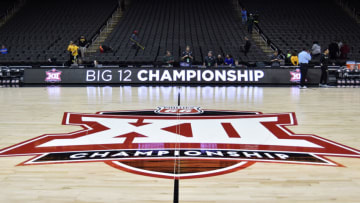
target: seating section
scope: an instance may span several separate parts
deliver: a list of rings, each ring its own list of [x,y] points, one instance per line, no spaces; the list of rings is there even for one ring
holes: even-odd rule
[[[247,57],[239,49],[244,45],[244,37],[248,35],[246,28],[241,22],[230,0],[133,0],[121,19],[104,43],[113,49],[113,53],[95,53],[87,57],[87,61],[97,60],[106,63],[149,63],[162,61],[162,57],[168,49],[172,52],[176,61],[180,60],[181,54],[187,45],[191,45],[196,61],[199,65],[210,50],[217,54],[231,54],[236,60],[248,62],[269,60],[267,55],[251,40],[252,47]],[[63,0],[59,1],[39,0],[27,0],[26,5],[11,19],[0,28],[0,43],[6,45],[9,50],[9,54],[0,56],[0,64],[15,63],[23,64],[40,63],[46,62],[48,58],[55,58],[62,63],[69,60],[69,54],[66,50],[69,40],[76,41],[80,35],[85,35],[89,39],[96,35],[99,30],[118,6],[118,0],[107,0],[103,2],[95,0]],[[240,0],[241,4],[248,8],[249,12],[259,11],[260,17],[260,26],[269,39],[283,51],[289,50],[299,50],[312,47],[312,41],[318,41],[324,50],[332,40],[340,40],[347,43],[351,49],[348,59],[360,60],[360,26],[334,2],[322,0],[316,1],[311,0],[295,1],[278,0],[274,1],[262,0]],[[145,46],[145,50],[132,49],[129,38],[134,30],[139,30],[139,42]],[[2,0],[0,4],[0,13],[14,4],[16,0]]]
[[[12,6],[13,7],[17,1],[18,0],[1,0],[0,3],[0,18],[2,18],[7,12],[9,8],[10,10]]]
[[[260,26],[264,32],[282,51],[306,48],[311,48],[313,40],[320,43],[322,50],[328,47],[329,43],[334,40],[339,40],[347,43],[351,49],[348,59],[360,60],[360,27],[358,23],[347,14],[338,6],[332,1],[318,0],[320,1],[308,0],[297,1],[279,0],[274,1],[262,0],[239,0],[250,12],[254,12],[258,11],[260,14]]]
[[[0,39],[1,43],[5,44],[9,50],[9,54],[5,55],[0,55],[0,63],[14,62],[21,63],[45,62],[50,57],[55,57],[59,61],[66,62],[70,56],[66,50],[70,40],[77,41],[80,35],[84,35],[89,39],[93,37],[110,16],[117,7],[118,3],[117,0],[106,0],[106,3],[95,0],[63,0],[59,1],[39,0],[28,0],[25,6],[10,20],[0,28]]]
[[[346,5],[353,9],[354,9],[354,10],[358,16],[359,14],[360,16],[360,1],[356,0],[343,0],[342,2]]]
[[[244,45],[244,38],[247,34],[245,29],[229,1],[225,0],[140,0],[134,0],[131,6],[106,41],[105,44],[112,47],[114,51],[113,53],[96,53],[95,57],[100,61],[114,62],[118,61],[135,62],[144,62],[161,61],[167,49],[171,51],[176,61],[180,61],[180,55],[187,45],[191,45],[196,63],[201,63],[209,50],[213,51],[216,54],[231,54],[236,59],[243,61],[261,61],[267,58],[261,49],[256,46],[253,41],[251,50],[247,58],[240,51],[240,47]],[[139,30],[139,40],[145,48],[145,50],[139,50],[131,49],[129,38],[134,30]]]

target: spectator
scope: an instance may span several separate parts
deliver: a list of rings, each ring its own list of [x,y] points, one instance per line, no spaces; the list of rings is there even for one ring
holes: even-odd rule
[[[217,66],[221,66],[224,65],[224,61],[223,57],[219,54],[216,59],[216,64]]]
[[[2,45],[0,51],[0,53],[4,55],[4,54],[8,54],[8,50],[5,45]]]
[[[54,65],[56,65],[57,59],[56,57],[52,57],[48,58],[48,60],[49,64]]]
[[[194,58],[190,48],[190,46],[186,46],[186,49],[182,54],[181,60],[186,64],[183,65],[190,66],[192,65],[192,62]]]
[[[329,55],[331,60],[336,60],[338,55],[339,55],[339,48],[338,44],[334,41],[331,43],[330,43],[328,47],[329,51]]]
[[[81,36],[79,40],[79,46],[81,57],[84,58],[85,56],[86,50],[87,50],[86,46],[88,45],[88,42],[84,36]]]
[[[96,69],[97,68],[98,68],[100,64],[99,63],[96,59],[93,61],[93,64]]]
[[[273,54],[272,54],[270,58],[271,66],[274,66],[279,67],[280,65],[281,60],[282,62],[281,56],[279,55],[277,50],[275,50]]]
[[[250,39],[249,41],[248,37],[244,37],[245,41],[245,45],[243,46],[241,51],[244,52],[244,55],[247,56],[247,54],[250,50],[251,46]]]
[[[292,54],[290,50],[287,50],[287,53],[285,59],[285,65],[291,65],[292,64],[291,61]]]
[[[312,46],[311,53],[313,57],[315,57],[320,56],[321,52],[321,47],[318,43],[317,41],[314,41]]]
[[[350,47],[346,44],[348,43],[344,42],[340,49],[340,59],[346,59],[348,58],[348,54],[350,51]]]
[[[82,58],[78,58],[77,60],[77,64],[83,64],[83,62]]]
[[[110,47],[106,45],[100,45],[99,48],[101,53],[109,53],[113,52],[113,49]]]
[[[338,41],[337,45],[338,43],[339,51],[343,45],[343,42],[339,40],[336,41]]]
[[[252,34],[254,22],[254,19],[252,14],[251,13],[247,21],[248,31],[249,34]]]
[[[298,66],[299,64],[299,60],[297,54],[296,50],[295,52],[294,50],[290,59],[291,60],[291,64],[294,66]]]
[[[330,60],[329,55],[329,51],[330,50],[326,49],[323,54],[322,54],[320,59],[321,71],[321,76],[319,84],[320,87],[327,87],[328,73],[328,67]]]
[[[131,47],[134,49],[138,50],[139,49],[138,42],[139,38],[138,37],[139,32],[136,30],[134,30],[130,38],[131,43]]]
[[[234,66],[235,64],[234,60],[231,55],[227,54],[225,58],[225,65]]]
[[[76,64],[77,62],[78,53],[79,47],[72,42],[74,41],[70,41],[70,43],[67,49],[68,53],[69,51],[70,57],[70,61],[72,64]]]
[[[303,51],[298,54],[298,56],[300,67],[301,76],[300,83],[300,88],[303,89],[308,88],[305,85],[306,78],[307,76],[308,68],[308,64],[311,59],[310,50],[303,49]]]
[[[243,9],[242,7],[241,14],[242,20],[242,24],[246,24],[247,20],[247,11],[245,7]]]
[[[174,57],[172,55],[170,51],[166,51],[166,54],[163,58],[163,63],[169,66],[173,66],[174,61]]]
[[[216,60],[214,56],[213,58],[213,54],[212,51],[209,51],[207,56],[205,57],[204,62],[204,66],[209,67],[214,67],[216,63]]]

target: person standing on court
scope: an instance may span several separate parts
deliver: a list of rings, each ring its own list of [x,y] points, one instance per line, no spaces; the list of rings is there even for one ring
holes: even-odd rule
[[[310,50],[303,49],[303,51],[302,51],[298,54],[298,58],[299,62],[301,75],[300,82],[300,88],[303,89],[308,88],[305,85],[305,81],[307,76],[308,68],[309,61],[311,60]]]
[[[327,87],[328,75],[328,66],[330,62],[329,51],[330,50],[326,49],[323,54],[322,54],[320,59],[321,71],[321,76],[319,84],[320,87]]]

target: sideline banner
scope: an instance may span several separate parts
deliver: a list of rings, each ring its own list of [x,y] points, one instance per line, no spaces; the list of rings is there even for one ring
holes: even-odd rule
[[[299,82],[300,78],[300,72],[298,68],[89,68],[83,69],[79,68],[75,69],[63,68],[34,68],[30,69],[25,69],[24,80],[24,84],[295,84]],[[307,82],[310,84],[317,84],[320,80],[321,70],[317,68],[310,68],[308,72]]]

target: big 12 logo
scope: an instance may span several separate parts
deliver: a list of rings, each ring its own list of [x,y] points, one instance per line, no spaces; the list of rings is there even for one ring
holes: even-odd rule
[[[231,172],[248,167],[257,162],[270,163],[288,163],[335,166],[342,166],[326,158],[326,156],[334,156],[360,158],[359,150],[313,135],[302,135],[291,132],[286,126],[297,125],[295,113],[272,113],[228,111],[204,110],[198,107],[187,107],[175,106],[173,107],[160,107],[155,110],[100,112],[94,114],[72,113],[64,113],[62,124],[80,126],[83,130],[62,134],[46,134],[0,150],[0,156],[34,156],[29,160],[24,162],[19,165],[30,165],[64,163],[103,162],[113,167],[132,173],[163,178],[178,178],[176,179],[207,177]]]
[[[46,71],[46,76],[45,81],[48,82],[54,83],[55,82],[61,82],[61,77],[62,71],[59,71],[54,68],[51,70]]]

